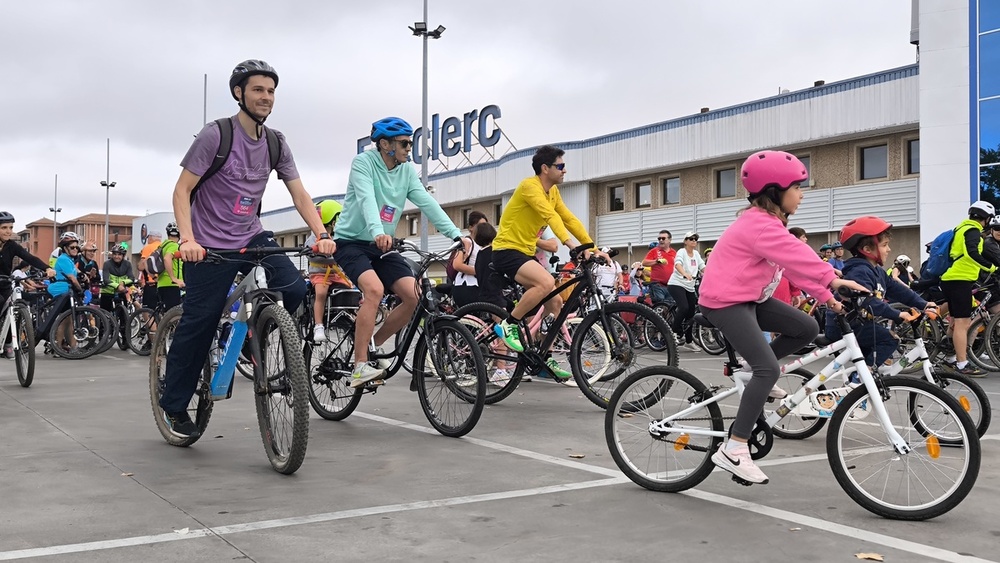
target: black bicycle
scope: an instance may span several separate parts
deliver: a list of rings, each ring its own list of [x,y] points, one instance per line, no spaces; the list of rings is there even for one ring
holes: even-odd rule
[[[19,382],[22,387],[29,387],[33,380],[35,360],[35,339],[31,312],[27,303],[23,300],[22,279],[5,276],[0,276],[0,284],[9,284],[11,288],[11,293],[0,310],[0,317],[2,321],[0,328],[0,343],[5,343],[9,337],[11,350],[14,356],[16,370]]]
[[[414,253],[422,260],[418,263],[403,255],[410,265],[421,291],[420,301],[414,316],[403,330],[393,352],[380,356],[370,353],[369,360],[388,359],[392,362],[384,378],[356,388],[351,388],[355,346],[369,344],[354,342],[355,324],[361,293],[357,290],[332,290],[324,319],[326,341],[317,343],[307,340],[304,344],[304,353],[309,372],[309,397],[314,410],[326,420],[343,420],[355,410],[364,394],[373,394],[399,371],[412,365],[410,390],[418,393],[420,404],[429,422],[441,434],[451,437],[462,437],[474,428],[484,409],[486,389],[486,374],[483,356],[471,332],[453,316],[441,314],[427,271],[432,264],[444,259],[462,243],[457,243],[441,253],[424,252],[405,240],[395,239],[389,252]],[[312,333],[311,326],[305,326],[302,330]],[[412,361],[405,360],[412,349]]]

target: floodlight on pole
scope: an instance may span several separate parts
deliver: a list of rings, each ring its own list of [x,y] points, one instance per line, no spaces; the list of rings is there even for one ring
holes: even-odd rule
[[[428,129],[428,38],[439,39],[445,30],[445,26],[439,25],[432,31],[428,31],[428,0],[423,1],[423,21],[415,22],[413,26],[409,27],[414,36],[423,37],[423,68],[422,91],[422,128],[420,153],[421,157],[421,182],[426,188],[428,180],[428,164],[430,148]],[[428,249],[428,220],[426,214],[421,210],[420,223],[420,248],[425,251]]]

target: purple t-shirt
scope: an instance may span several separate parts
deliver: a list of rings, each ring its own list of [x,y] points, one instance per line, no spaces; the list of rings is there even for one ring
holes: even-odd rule
[[[235,117],[230,119],[234,127],[232,150],[226,162],[221,169],[198,189],[191,210],[192,227],[196,241],[204,247],[215,249],[235,249],[244,247],[251,239],[264,230],[257,215],[270,171],[266,135],[255,141],[249,137]],[[204,127],[181,162],[181,167],[198,176],[202,176],[209,168],[219,147],[220,137],[219,130],[214,121]],[[297,179],[299,175],[287,143],[280,132],[275,131],[280,141],[281,153],[277,166],[278,178],[285,181]]]

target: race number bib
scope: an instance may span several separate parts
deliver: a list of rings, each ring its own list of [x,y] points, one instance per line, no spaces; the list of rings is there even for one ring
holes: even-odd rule
[[[252,213],[256,199],[248,196],[240,196],[235,204],[233,208],[233,214],[240,216],[246,216]]]
[[[396,212],[396,208],[388,205],[384,205],[380,212],[380,217],[383,222],[392,222],[394,218]]]

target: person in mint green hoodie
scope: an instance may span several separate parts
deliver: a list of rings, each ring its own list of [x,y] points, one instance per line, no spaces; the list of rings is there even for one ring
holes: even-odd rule
[[[417,282],[407,262],[398,254],[383,255],[391,248],[395,231],[407,199],[422,210],[439,231],[452,240],[459,241],[461,232],[427,191],[413,167],[407,164],[412,146],[413,129],[407,122],[397,117],[387,117],[374,123],[370,137],[377,146],[358,155],[353,159],[342,213],[336,229],[336,258],[342,269],[364,295],[355,324],[355,365],[350,386],[357,387],[382,378],[390,364],[380,349],[373,350],[376,360],[370,363],[368,342],[372,340],[377,308],[387,287],[402,300],[390,313],[374,337],[374,345],[378,348],[404,326],[414,314],[419,298]]]

